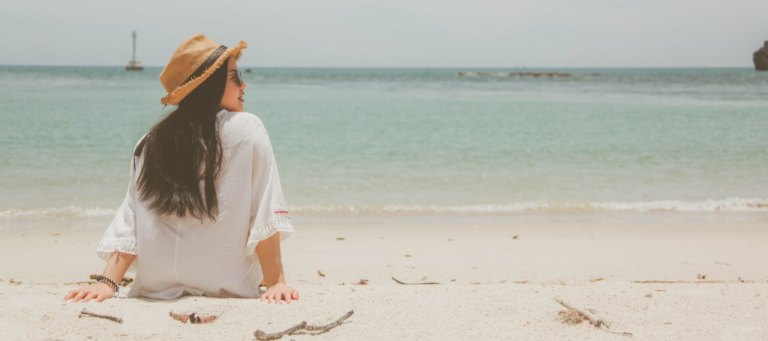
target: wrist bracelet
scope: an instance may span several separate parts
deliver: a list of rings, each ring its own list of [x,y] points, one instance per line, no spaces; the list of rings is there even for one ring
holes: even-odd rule
[[[114,298],[118,297],[119,293],[119,286],[116,282],[109,278],[101,275],[97,277],[97,282],[100,283],[104,283],[112,287],[114,290],[112,297],[113,298]]]

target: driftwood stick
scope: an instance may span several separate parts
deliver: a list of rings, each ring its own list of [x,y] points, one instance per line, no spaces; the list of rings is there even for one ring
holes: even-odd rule
[[[391,276],[392,279],[398,283],[404,285],[438,285],[441,283],[435,282],[430,282],[412,283],[407,283],[399,280]]]
[[[103,315],[95,313],[88,311],[85,309],[83,309],[78,317],[83,317],[81,316],[85,315],[106,319],[108,319],[116,322],[122,324],[123,322],[122,318],[117,317],[108,315]]]
[[[290,335],[296,332],[305,328],[307,324],[305,320],[297,325],[283,331],[277,333],[269,334],[260,330],[256,330],[253,335],[259,340],[276,340],[280,338],[285,335]]]
[[[217,319],[217,315],[204,315],[196,316],[196,313],[193,313],[189,315],[190,322],[193,324],[200,324],[211,323]]]
[[[211,323],[215,321],[218,317],[217,315],[197,315],[194,312],[188,315],[184,314],[176,314],[171,311],[169,314],[170,317],[183,323],[185,323],[188,321],[193,324],[200,324]]]
[[[304,329],[308,331],[326,331],[331,329],[339,325],[344,321],[353,315],[354,311],[350,309],[350,311],[345,314],[345,315],[333,322],[325,325],[319,326],[306,325]]]
[[[555,298],[556,301],[565,307],[576,312],[585,317],[594,325],[598,328],[610,333],[626,336],[632,337],[633,335],[627,332],[616,332],[608,330],[609,327],[605,321],[596,317],[588,311],[584,309],[580,309],[576,307],[557,298]]]
[[[596,317],[589,312],[585,310],[580,309],[572,305],[557,298],[555,298],[556,301],[565,307],[569,309],[577,312],[587,318],[591,323],[597,327],[604,325],[608,327],[603,320]]]
[[[276,340],[280,338],[285,335],[291,335],[301,330],[325,332],[335,327],[340,325],[354,314],[353,309],[343,316],[335,321],[326,325],[318,326],[307,325],[306,320],[288,329],[278,333],[268,334],[260,330],[256,330],[253,335],[259,340]]]
[[[181,321],[179,322],[186,323],[189,319],[189,315],[181,314],[177,314],[170,311],[169,314],[169,316],[176,320]]]

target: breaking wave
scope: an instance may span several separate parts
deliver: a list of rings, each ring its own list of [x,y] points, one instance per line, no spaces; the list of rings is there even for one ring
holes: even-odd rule
[[[116,214],[118,207],[89,207],[67,206],[65,207],[35,208],[13,208],[0,211],[0,219],[25,218],[55,218],[96,217],[106,217],[113,216]]]
[[[542,201],[500,204],[444,206],[440,205],[308,205],[291,207],[292,213],[305,214],[470,214],[516,214],[521,213],[548,214],[571,213],[607,213],[682,212],[768,212],[768,199],[758,198],[731,198],[722,200],[690,201],[673,200],[640,202],[600,202],[578,201]]]
[[[469,205],[308,205],[288,206],[291,213],[301,215],[351,215],[389,215],[488,214],[520,214],[605,213],[701,212],[768,212],[768,198],[730,198],[721,200],[692,201],[670,200],[638,202],[601,202],[579,201],[540,201],[503,204]],[[49,218],[89,218],[110,217],[116,214],[118,207],[88,207],[68,206],[66,207],[40,208],[13,208],[0,211],[0,219]]]

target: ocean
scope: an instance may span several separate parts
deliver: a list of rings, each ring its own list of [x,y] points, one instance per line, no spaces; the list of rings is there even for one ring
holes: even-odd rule
[[[245,110],[262,118],[272,141],[287,203],[293,215],[534,215],[677,212],[768,212],[768,73],[745,68],[709,69],[387,69],[241,68],[246,83]],[[138,139],[172,107],[163,109],[159,99],[166,94],[159,81],[160,67],[150,67],[140,72],[126,72],[123,67],[64,67],[0,66],[0,218],[7,224],[17,219],[47,217],[112,217],[126,194],[132,150]],[[572,73],[575,77],[460,77],[459,71],[517,72],[555,71]]]

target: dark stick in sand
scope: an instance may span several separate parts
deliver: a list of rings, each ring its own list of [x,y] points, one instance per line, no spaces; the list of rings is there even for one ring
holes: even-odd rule
[[[190,322],[193,324],[201,324],[210,323],[216,320],[218,316],[214,315],[206,315],[198,316],[197,317],[195,313],[193,313],[189,315]]]
[[[188,321],[193,324],[201,324],[210,323],[216,320],[219,317],[216,315],[201,315],[199,316],[194,313],[188,315],[182,314],[176,314],[171,311],[169,314],[170,317],[183,323],[185,323]]]
[[[409,283],[403,282],[391,276],[392,279],[398,283],[404,285],[437,285],[441,283],[435,282],[429,282],[413,283]]]
[[[337,320],[331,323],[325,325],[319,326],[306,325],[304,329],[310,331],[324,331],[329,330],[339,325],[344,321],[353,315],[353,310],[351,310],[343,316]]]
[[[296,332],[305,328],[307,324],[305,320],[299,324],[295,326],[278,333],[268,334],[260,330],[256,330],[253,335],[259,340],[276,340],[280,338],[285,335],[290,335]]]
[[[616,332],[608,330],[609,327],[603,319],[599,319],[589,312],[585,310],[576,307],[557,298],[555,298],[556,301],[565,307],[576,312],[582,316],[587,318],[590,322],[598,328],[610,333],[632,337],[632,334],[627,332]]]
[[[82,315],[86,315],[105,319],[108,319],[116,322],[122,324],[123,322],[122,318],[112,316],[108,315],[103,315],[90,312],[85,309],[83,309],[78,317],[82,317]]]
[[[352,310],[343,316],[335,321],[326,325],[318,326],[307,325],[306,321],[304,321],[295,326],[281,332],[270,334],[268,334],[260,330],[256,330],[253,335],[259,340],[275,340],[279,339],[285,335],[290,335],[297,332],[301,330],[325,332],[343,323],[347,319],[353,315],[354,311]]]
[[[169,312],[169,316],[176,320],[181,321],[179,322],[186,323],[189,319],[189,315],[180,314],[176,314],[171,311]]]

